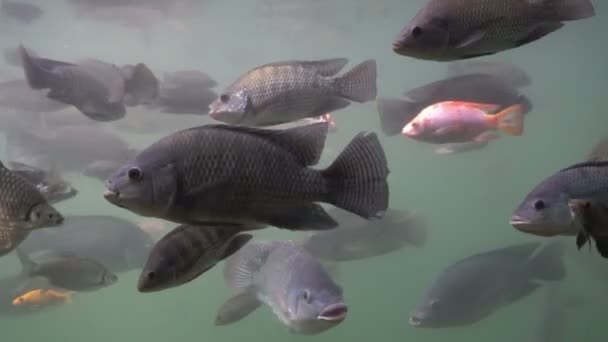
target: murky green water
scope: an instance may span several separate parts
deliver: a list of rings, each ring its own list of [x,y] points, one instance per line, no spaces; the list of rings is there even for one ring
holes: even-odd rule
[[[526,133],[521,138],[505,137],[479,152],[444,156],[434,155],[428,146],[398,137],[381,137],[390,165],[391,208],[415,210],[429,219],[429,241],[423,249],[408,248],[385,256],[342,264],[338,278],[350,307],[348,320],[319,336],[299,336],[289,333],[265,307],[236,325],[214,327],[215,312],[229,295],[223,282],[221,265],[186,286],[158,293],[142,294],[135,290],[138,272],[122,273],[118,284],[98,292],[77,296],[70,305],[32,315],[0,318],[2,337],[8,341],[215,341],[263,340],[267,342],[309,339],[319,341],[494,341],[532,341],[543,298],[540,292],[495,314],[473,326],[453,329],[418,329],[407,325],[408,315],[438,272],[454,261],[478,252],[538,238],[518,232],[507,223],[514,208],[535,184],[558,169],[583,159],[598,139],[608,134],[608,117],[604,106],[608,79],[606,39],[608,3],[595,0],[596,18],[568,24],[564,29],[530,45],[485,59],[513,63],[525,69],[532,77],[532,85],[526,92],[534,103],[534,110],[526,119]],[[161,23],[147,33],[147,43],[140,31],[110,24],[75,19],[61,1],[37,1],[47,11],[40,20],[28,26],[0,20],[0,48],[21,43],[45,55],[64,60],[90,56],[117,63],[144,62],[154,70],[198,69],[209,73],[223,87],[251,67],[276,60],[348,57],[353,64],[372,57],[378,62],[378,91],[380,96],[398,96],[406,90],[443,77],[446,65],[398,56],[390,50],[395,35],[425,1],[309,1],[323,12],[301,18],[267,16],[262,4],[289,0],[215,0],[206,5],[200,14],[184,20],[186,30],[180,31]],[[603,328],[608,277],[598,274],[608,270],[608,261],[574,252],[574,241],[569,241],[574,253],[568,259],[568,276],[563,289],[582,298],[582,305],[568,311],[562,341],[602,342],[607,338]],[[69,178],[80,191],[79,197],[56,206],[65,214],[107,214],[139,220],[136,216],[107,203],[102,197],[103,184],[75,174]],[[328,138],[327,164],[359,130],[380,131],[375,103],[371,102],[335,114],[340,130]],[[210,122],[208,118],[152,115],[138,109],[129,112],[140,120],[162,120],[167,130],[158,135],[120,134],[139,148],[177,129]],[[2,274],[18,270],[13,255],[2,258]],[[296,234],[267,229],[258,235],[285,238],[295,238]],[[0,67],[19,77],[19,70]]]

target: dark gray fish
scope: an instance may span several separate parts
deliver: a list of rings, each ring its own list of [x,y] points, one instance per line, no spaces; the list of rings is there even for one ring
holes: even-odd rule
[[[22,61],[21,52],[18,46],[16,47],[8,48],[4,48],[3,51],[4,60],[6,64],[11,66],[18,67],[22,67]],[[28,52],[31,56],[35,57],[39,57],[39,55],[35,52],[31,50],[28,50]]]
[[[376,134],[363,132],[357,135],[329,167],[323,171],[309,168],[319,162],[328,129],[328,123],[318,123],[284,130],[275,130],[223,125],[208,125],[183,130],[170,135],[151,145],[113,174],[106,182],[105,198],[111,203],[140,215],[160,218],[184,224],[201,225],[213,223],[231,223],[261,227],[269,225],[292,230],[320,230],[334,228],[337,224],[316,201],[329,203],[365,218],[380,217],[387,208],[389,191],[387,181],[389,171],[385,154]]]
[[[502,80],[490,75],[480,74],[467,74],[437,81],[428,84],[411,90],[405,93],[405,99],[378,98],[377,103],[381,126],[385,135],[390,136],[401,134],[403,127],[412,120],[424,109],[433,104],[446,101],[458,101],[493,104],[500,105],[498,112],[517,104],[523,105],[526,113],[531,111],[533,105],[526,96],[521,94],[518,90]]]
[[[186,284],[209,270],[222,260],[235,253],[253,237],[249,234],[239,234],[244,227],[236,225],[210,226],[198,226],[182,225],[177,227],[156,243],[151,252],[139,278],[138,287],[139,292],[148,292],[164,290]]]
[[[540,243],[528,243],[499,249],[470,256],[447,267],[435,280],[410,317],[410,324],[417,327],[439,328],[471,325],[489,316],[500,308],[525,298],[542,286],[541,281],[560,281],[566,276],[562,258],[563,246],[557,241],[542,247]]]
[[[576,237],[576,243],[579,250],[590,240],[594,241],[598,252],[603,258],[608,258],[608,204],[605,202],[583,199],[570,200],[568,204],[570,208],[573,221],[577,228],[580,229]]]
[[[34,261],[25,253],[19,249],[16,249],[17,253],[25,274],[30,277],[42,277],[47,278],[51,285],[64,289],[83,292],[94,291],[114,284],[117,280],[117,276],[106,269],[105,267],[95,260],[78,256],[68,253],[51,253],[42,258],[38,261]]]
[[[336,76],[349,61],[344,58],[315,61],[282,61],[263,65],[250,70],[227,88],[222,93],[210,106],[209,116],[224,123],[254,126],[269,126],[296,121],[307,118],[320,116],[349,106],[352,101],[361,103],[375,100],[377,92],[376,85],[376,61],[367,60],[341,76]]]
[[[447,61],[472,58],[493,54],[534,42],[563,27],[564,22],[585,19],[596,15],[591,0],[554,0],[532,1],[510,0],[430,0],[402,30],[393,44],[393,51],[400,55],[429,60]]]
[[[153,239],[145,232],[132,222],[118,217],[99,215],[84,215],[82,216],[67,216],[62,226],[49,230],[41,230],[32,232],[26,241],[20,245],[20,249],[27,254],[31,254],[46,251],[61,253],[67,253],[90,259],[96,260],[113,272],[125,272],[142,268],[154,243]]]
[[[419,247],[426,243],[427,235],[426,221],[421,217],[409,212],[389,209],[382,219],[369,221],[344,211],[335,209],[328,213],[340,224],[337,228],[328,231],[318,232],[304,240],[302,246],[309,252],[316,257],[327,260],[340,261],[356,260],[386,254],[400,249],[408,245]]]
[[[63,178],[56,165],[47,171],[28,165],[15,162],[11,162],[12,171],[24,178],[37,187],[41,194],[46,198],[48,202],[52,204],[72,198],[78,194],[78,191],[67,181]]]
[[[318,334],[337,325],[346,319],[348,308],[343,299],[342,288],[333,281],[325,269],[315,258],[293,241],[257,241],[248,243],[226,261],[224,273],[228,286],[235,290],[237,295],[228,300],[220,309],[216,318],[216,325],[224,325],[233,323],[245,317],[263,304],[269,307],[279,320],[289,328],[292,333],[309,335]]]
[[[46,91],[32,89],[29,85],[26,80],[19,80],[0,81],[0,107],[22,112],[43,113],[49,113],[59,111],[69,107],[67,104],[47,98]]]
[[[35,5],[18,1],[2,0],[0,3],[0,16],[11,18],[22,22],[28,24],[30,24],[34,21],[38,19],[44,14],[43,10],[39,7]]]
[[[139,63],[135,65],[127,65],[122,67],[121,71],[125,81],[125,96],[123,100],[123,103],[128,106],[133,106],[149,104],[157,100],[159,93],[159,81],[151,70],[144,63]]]
[[[447,68],[447,78],[451,78],[459,76],[474,74],[482,74],[492,76],[513,87],[517,88],[529,86],[531,84],[531,80],[528,74],[521,68],[510,63],[471,60],[448,63]]]
[[[561,170],[545,179],[533,188],[531,192],[526,196],[513,213],[510,223],[513,227],[523,232],[541,236],[576,235],[580,231],[574,225],[569,205],[569,201],[577,199],[584,199],[604,202],[608,201],[608,161],[594,161],[576,164]]]
[[[63,216],[54,208],[50,205],[46,199],[34,185],[22,177],[10,170],[0,163],[0,256],[5,255],[17,247],[28,235],[32,230],[60,225],[63,221]]]

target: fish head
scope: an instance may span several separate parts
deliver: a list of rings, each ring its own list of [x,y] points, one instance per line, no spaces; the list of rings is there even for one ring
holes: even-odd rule
[[[332,286],[314,287],[300,287],[288,293],[288,321],[293,331],[302,334],[316,334],[326,330],[342,322],[347,317],[348,307],[343,301],[341,288],[334,284]]]
[[[400,31],[393,43],[393,51],[400,55],[421,59],[437,60],[441,60],[448,47],[450,38],[448,21],[442,17],[440,12],[432,13],[423,10],[409,23]]]
[[[137,288],[139,292],[145,293],[163,290],[176,286],[177,272],[175,261],[177,260],[168,257],[162,253],[154,253],[152,252],[147,260],[138,280]]]
[[[64,220],[63,215],[57,211],[54,207],[49,204],[45,202],[36,205],[31,208],[28,215],[29,225],[32,228],[36,228],[57,226],[62,224]]]
[[[105,287],[108,286],[115,284],[118,280],[118,279],[117,275],[109,271],[105,270],[106,271],[102,272],[101,285]]]
[[[418,305],[410,315],[409,320],[409,324],[415,327],[441,327],[453,325],[451,317],[458,317],[463,313],[450,310],[451,307],[457,307],[453,305],[448,305],[437,298],[426,298],[422,303]]]
[[[547,237],[572,233],[574,225],[570,208],[568,204],[569,200],[567,195],[562,193],[556,193],[552,191],[543,191],[543,187],[540,186],[528,195],[514,212],[509,223],[515,228],[526,233]]]
[[[159,216],[168,211],[174,202],[177,190],[177,183],[175,169],[172,163],[162,159],[146,161],[140,161],[136,160],[125,164],[111,175],[105,182],[106,190],[104,194],[105,199],[113,204],[143,216]]]
[[[435,111],[439,109],[438,105],[434,105],[426,108],[418,115],[407,124],[403,127],[402,132],[403,135],[410,138],[419,140],[423,140],[432,138],[433,134],[436,130],[437,119],[434,115]]]
[[[226,92],[219,95],[209,106],[209,116],[216,120],[231,124],[237,124],[241,122],[252,107],[251,104],[251,98],[247,89],[242,89],[235,92]]]

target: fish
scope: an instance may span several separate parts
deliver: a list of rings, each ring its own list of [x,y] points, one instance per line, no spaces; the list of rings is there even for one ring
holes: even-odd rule
[[[148,106],[153,109],[157,109],[165,113],[178,114],[207,115],[211,104],[218,96],[211,88],[218,84],[207,75],[201,72],[195,71],[181,71],[173,73],[166,73],[164,79],[160,84],[159,97],[155,102]]]
[[[117,282],[118,279],[116,275],[108,270],[100,263],[92,259],[82,257],[69,253],[48,253],[38,263],[34,261],[26,254],[18,248],[16,248],[17,255],[23,268],[23,273],[29,277],[43,277],[47,279],[51,285],[57,287],[68,290],[80,292],[89,292],[98,290],[109,286]]]
[[[563,259],[563,245],[557,240],[543,246],[537,242],[526,243],[497,249],[472,255],[449,266],[440,273],[410,315],[409,324],[415,327],[432,328],[441,328],[472,325],[488,317],[498,310],[512,303],[522,300],[543,286],[541,282],[555,282],[563,280],[566,275]]]
[[[216,325],[226,325],[234,323],[244,318],[263,304],[269,307],[276,316],[292,333],[307,335],[318,334],[338,325],[347,318],[348,306],[344,301],[342,288],[336,283],[316,259],[293,241],[258,241],[250,242],[226,260],[224,271],[226,282],[237,294],[226,301],[218,311],[215,322]]]
[[[121,67],[120,69],[125,81],[125,97],[122,99],[124,104],[130,107],[152,103],[159,97],[159,82],[153,72],[144,63],[139,63],[135,65],[126,65]]]
[[[0,256],[4,256],[16,248],[19,244],[25,240],[31,231],[38,229],[57,226],[62,224],[64,218],[54,207],[50,205],[46,199],[35,186],[25,179],[7,168],[4,164],[0,162]]]
[[[214,119],[229,124],[251,126],[272,126],[312,117],[316,117],[348,107],[352,101],[362,103],[374,100],[377,96],[376,81],[376,60],[366,60],[341,76],[336,76],[348,62],[346,57],[314,61],[302,61],[294,60],[274,62],[257,67],[249,71],[225,89],[209,107],[209,115]]]
[[[346,212],[335,209],[329,214],[339,222],[340,226],[332,230],[317,232],[303,240],[302,246],[311,254],[320,259],[332,261],[342,261],[357,260],[381,255],[396,251],[406,246],[423,247],[427,239],[427,230],[426,221],[420,216],[408,211],[389,209],[381,220],[368,221]]]
[[[0,107],[21,112],[44,113],[51,113],[63,110],[69,107],[67,104],[57,101],[51,99],[46,96],[46,91],[32,89],[25,79],[14,79],[0,82]]]
[[[192,87],[201,89],[208,88],[213,88],[218,86],[218,82],[208,75],[208,74],[198,70],[179,70],[181,71],[170,72],[166,72],[163,74],[162,85],[168,88],[177,88]]]
[[[106,180],[104,198],[112,204],[142,216],[161,218],[175,223],[197,225],[215,223],[239,224],[263,228],[268,225],[289,230],[321,230],[334,228],[338,225],[317,202],[329,203],[368,219],[382,216],[388,205],[389,190],[387,180],[389,171],[385,154],[376,133],[362,132],[356,135],[329,167],[323,170],[308,168],[319,162],[328,130],[328,123],[317,123],[280,130],[224,125],[208,125],[191,128],[166,136],[145,149],[131,161],[125,164]]]
[[[33,232],[19,247],[24,253],[29,255],[46,252],[67,253],[98,261],[112,273],[119,273],[142,269],[154,244],[154,239],[137,225],[130,221],[122,218],[105,215],[69,215],[65,219],[62,226],[51,229],[41,230]]]
[[[22,2],[6,0],[0,0],[0,15],[19,21],[26,24],[30,24],[35,21],[39,19],[45,12],[39,7],[30,3],[26,3]]]
[[[447,101],[432,105],[426,108],[402,129],[402,134],[407,137],[418,141],[435,144],[462,143],[474,141],[485,141],[493,139],[493,130],[497,129],[510,135],[519,136],[523,134],[524,126],[523,109],[522,105],[515,105],[495,114],[489,114],[498,110],[499,105],[474,103],[469,102]]]
[[[76,292],[74,291],[65,291],[57,289],[36,289],[25,293],[17,297],[13,301],[13,305],[20,307],[35,308],[68,304],[72,302],[72,299]]]
[[[54,204],[74,197],[78,194],[78,190],[62,177],[57,165],[55,163],[52,168],[47,171],[28,165],[16,162],[11,162],[12,171],[27,180],[36,187],[47,200],[49,203]]]
[[[608,200],[608,161],[584,161],[562,169],[549,176],[536,185],[526,196],[514,210],[509,223],[516,229],[525,233],[546,237],[562,235],[569,236],[576,236],[580,230],[574,225],[570,208],[568,204],[570,200],[584,199],[604,202]]]
[[[500,80],[512,87],[517,88],[526,87],[531,85],[532,81],[529,75],[521,68],[513,64],[501,62],[472,60],[465,60],[448,63],[447,68],[447,78],[469,75],[488,75]]]
[[[523,105],[525,113],[529,113],[533,107],[531,100],[516,88],[510,85],[505,81],[494,76],[485,74],[465,74],[467,75],[455,76],[437,81],[412,89],[405,93],[405,99],[399,99],[378,97],[377,102],[377,107],[380,118],[380,122],[383,133],[387,136],[392,136],[400,134],[403,127],[417,116],[424,109],[434,104],[447,101],[459,101],[481,103],[488,103],[500,105],[499,111],[517,104]]]
[[[442,155],[454,154],[468,152],[476,151],[484,148],[488,146],[490,141],[494,140],[499,138],[499,135],[490,135],[484,135],[484,141],[477,141],[461,143],[442,144],[435,148],[434,152],[437,154]]]
[[[239,234],[243,228],[239,225],[229,226],[202,226],[180,225],[174,229],[155,244],[140,275],[137,287],[139,292],[148,292],[164,290],[183,285],[192,281],[215,266],[219,262],[233,254],[250,241],[253,236],[249,234]]]
[[[576,244],[579,250],[590,240],[595,241],[596,248],[602,257],[608,258],[608,203],[598,201],[583,199],[573,199],[568,202],[574,225],[581,228],[576,237]]]
[[[22,61],[21,52],[18,46],[16,47],[8,47],[3,49],[3,55],[5,63],[8,65],[16,67],[22,67]],[[38,53],[32,50],[28,50],[29,54],[34,57],[39,57]]]
[[[553,0],[531,1],[509,0],[456,0],[447,2],[442,0],[430,0],[399,33],[393,43],[393,51],[397,54],[419,59],[445,62],[486,56],[517,48],[536,41],[562,28],[566,22],[586,19],[595,16],[595,10],[590,0]]]

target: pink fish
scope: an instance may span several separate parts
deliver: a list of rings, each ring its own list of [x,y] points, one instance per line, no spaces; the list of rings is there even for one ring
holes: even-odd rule
[[[434,104],[426,108],[402,129],[402,134],[415,140],[436,144],[459,143],[478,141],[482,142],[496,139],[496,130],[515,136],[523,135],[523,128],[525,107],[518,105],[514,105],[494,114],[500,107],[499,105],[454,101],[447,101]]]

